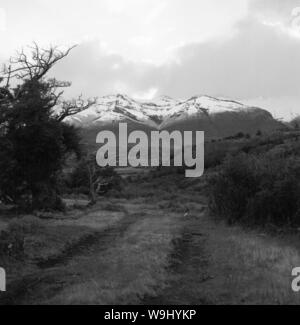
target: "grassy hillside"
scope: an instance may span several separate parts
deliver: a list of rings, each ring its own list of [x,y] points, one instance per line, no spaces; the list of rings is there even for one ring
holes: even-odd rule
[[[213,213],[232,222],[238,221],[249,224],[255,224],[260,226],[275,225],[281,227],[296,227],[300,225],[300,137],[299,131],[287,131],[264,136],[256,137],[252,139],[231,141],[230,148],[222,158],[214,173],[210,176],[210,206]],[[212,155],[217,156],[219,152],[215,150]]]
[[[217,114],[210,116],[203,113],[183,120],[179,122],[175,122],[171,125],[167,126],[165,130],[172,131],[177,130],[181,132],[188,131],[204,131],[206,140],[219,139],[232,136],[240,132],[254,136],[258,131],[262,131],[264,133],[271,133],[280,130],[285,130],[289,128],[284,124],[274,119],[271,114],[263,110],[259,109],[256,111],[246,112],[226,112]],[[82,143],[92,150],[97,150],[96,139],[97,135],[100,131],[105,130],[112,131],[118,138],[118,123],[112,124],[99,124],[95,127],[81,128],[80,131],[82,138]],[[127,123],[128,127],[128,133],[136,130],[143,131],[147,134],[156,129],[150,127],[133,121],[124,119],[123,123]]]

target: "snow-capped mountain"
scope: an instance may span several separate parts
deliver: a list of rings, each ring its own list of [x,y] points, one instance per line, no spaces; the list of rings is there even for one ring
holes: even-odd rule
[[[238,102],[223,99],[219,99],[208,96],[195,96],[185,101],[179,102],[168,111],[168,113],[160,126],[164,128],[176,122],[179,122],[183,120],[188,119],[191,117],[210,116],[220,113],[227,112],[237,112],[246,111],[250,109],[250,108]]]
[[[89,127],[117,122],[127,119],[134,121],[134,122],[148,125],[152,127],[156,127],[156,123],[154,123],[151,119],[141,108],[141,104],[132,99],[125,95],[118,95],[114,96],[110,95],[111,96],[105,96],[98,99],[97,104],[93,105],[89,108],[75,115],[69,117],[65,119],[65,122],[81,127]]]
[[[66,118],[66,122],[73,124],[80,127],[89,127],[127,120],[149,126],[149,127],[158,129],[162,121],[168,116],[168,112],[179,103],[179,102],[166,96],[163,96],[152,102],[139,102],[125,95],[118,94],[120,95],[110,95],[99,98],[96,104],[85,110],[73,116]]]
[[[125,121],[141,127],[146,127],[152,129],[173,129],[187,130],[191,129],[206,130],[210,130],[210,133],[227,134],[236,130],[251,132],[255,132],[260,127],[273,129],[278,126],[278,122],[274,120],[270,113],[260,108],[250,107],[236,101],[206,96],[196,96],[186,100],[179,100],[173,99],[167,96],[162,96],[150,102],[137,101],[125,95],[120,94],[101,97],[96,104],[85,110],[73,116],[66,118],[66,122],[82,128],[96,128],[107,125],[114,125]]]

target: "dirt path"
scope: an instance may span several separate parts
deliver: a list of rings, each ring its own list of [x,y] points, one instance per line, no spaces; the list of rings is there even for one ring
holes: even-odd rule
[[[117,239],[121,238],[128,228],[135,223],[139,215],[133,214],[127,214],[126,217],[116,224],[102,231],[96,232],[83,238],[63,251],[58,255],[45,260],[40,260],[35,264],[39,267],[39,271],[12,282],[9,285],[9,292],[0,298],[0,305],[15,305],[33,303],[37,302],[47,296],[47,299],[56,294],[66,286],[71,285],[76,278],[76,270],[70,271],[69,267],[71,267],[73,258],[92,258],[96,254],[100,254],[113,245]]]
[[[145,189],[140,185],[134,183],[129,191],[137,191],[137,197],[125,199],[112,199],[109,207],[118,207],[126,213],[109,226],[102,229],[95,227],[101,217],[108,221],[109,211],[102,206],[91,212],[85,212],[79,222],[94,231],[50,258],[37,260],[36,271],[9,283],[9,292],[0,298],[0,304],[140,304],[163,305],[242,304],[265,304],[300,303],[300,297],[291,292],[291,269],[299,266],[300,258],[299,250],[279,239],[257,231],[248,231],[238,226],[230,227],[211,218],[206,208],[205,196],[201,198],[197,192],[177,189],[171,193],[168,186],[157,193],[158,184],[149,183]],[[188,216],[184,213],[188,206]]]
[[[71,261],[74,257],[82,255],[91,255],[96,252],[98,253],[105,250],[112,245],[119,238],[123,236],[123,235],[129,227],[131,225],[136,222],[139,215],[133,214],[127,214],[125,218],[118,223],[104,230],[85,237],[81,240],[73,245],[69,246],[66,250],[62,251],[58,256],[55,256],[46,260],[40,260],[37,264],[39,268],[43,269],[47,269],[55,267],[66,264]]]
[[[158,211],[155,203],[147,205],[147,212],[138,212],[141,208],[135,203],[128,201],[125,206],[129,211],[124,219],[102,232],[96,233],[64,251],[58,256],[38,263],[40,271],[10,284],[10,294],[0,301],[1,304],[35,304],[46,300],[50,302],[62,292],[80,283],[83,277],[81,269],[78,275],[74,260],[82,262],[97,260],[99,255],[104,255],[113,248],[116,250],[117,255],[121,255],[118,249],[124,245],[122,241],[124,237],[132,235],[134,227],[138,227],[144,220],[150,224],[157,223],[159,231],[162,216],[167,212],[163,210]],[[161,283],[159,283],[154,295],[142,296],[135,302],[141,304],[199,304],[207,303],[195,291],[199,283],[206,281],[209,277],[205,272],[205,267],[207,263],[207,257],[203,249],[206,236],[199,231],[199,217],[190,217],[182,220],[182,213],[174,213],[170,220],[178,218],[182,224],[179,229],[178,236],[173,245],[169,244],[167,255],[168,264],[165,270],[165,290],[160,292]],[[126,276],[126,269],[122,272],[122,266],[113,277]],[[151,235],[152,231],[149,226],[144,234]],[[117,272],[109,262],[112,274]],[[121,263],[125,262],[126,256],[119,256],[120,260],[125,259]],[[141,268],[148,268],[145,264]]]
[[[172,279],[166,288],[159,293],[156,297],[148,297],[143,300],[143,304],[148,305],[202,305],[212,303],[202,296],[201,290],[201,286],[203,283],[212,279],[212,277],[207,273],[210,257],[208,253],[205,249],[207,239],[207,235],[204,228],[201,232],[201,215],[196,217],[190,217],[185,228],[181,238],[177,243],[173,253],[174,261],[168,271],[173,274]]]

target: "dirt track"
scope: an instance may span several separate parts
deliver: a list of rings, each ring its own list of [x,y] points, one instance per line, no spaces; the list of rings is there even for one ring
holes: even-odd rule
[[[45,293],[48,289],[47,298],[51,297],[51,294],[55,295],[67,285],[68,285],[72,282],[62,280],[68,276],[68,273],[64,273],[64,268],[68,265],[72,264],[72,259],[82,256],[92,258],[113,245],[117,239],[121,237],[125,233],[129,226],[135,222],[139,215],[128,215],[117,224],[110,227],[103,231],[95,232],[92,234],[84,237],[73,245],[68,247],[58,255],[45,260],[42,259],[37,261],[37,266],[41,270],[10,283],[8,291],[4,298],[0,298],[0,304],[26,304],[30,302],[36,303]],[[75,271],[74,274],[69,274],[72,278],[76,276]]]
[[[204,197],[200,197],[196,191],[177,189],[169,194],[163,187],[162,192],[149,197],[149,187],[156,193],[157,184],[149,183],[145,189],[143,185],[133,184],[134,189],[138,195],[132,198],[122,199],[110,199],[109,211],[101,204],[90,211],[84,211],[72,226],[74,230],[81,225],[89,229],[88,233],[49,258],[35,260],[34,271],[8,282],[8,292],[0,297],[0,304],[169,304],[259,304],[299,303],[299,297],[292,293],[290,287],[290,271],[300,260],[298,250],[284,243],[280,240],[254,231],[246,231],[237,226],[229,227],[222,223],[216,223],[208,213]],[[111,213],[112,207],[122,212]],[[116,213],[118,217],[108,222]],[[100,228],[95,222],[102,221]],[[184,214],[187,207],[189,211],[188,215]],[[161,178],[156,181],[161,184]],[[62,221],[65,227],[67,221]],[[106,219],[102,223],[103,215]]]

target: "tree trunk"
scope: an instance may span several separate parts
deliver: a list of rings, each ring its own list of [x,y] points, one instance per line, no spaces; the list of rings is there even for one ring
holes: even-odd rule
[[[97,196],[95,191],[95,187],[94,184],[90,184],[90,205],[95,205],[97,200]]]

